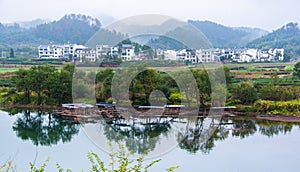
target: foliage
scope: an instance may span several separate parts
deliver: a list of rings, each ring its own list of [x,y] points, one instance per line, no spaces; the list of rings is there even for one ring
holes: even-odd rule
[[[276,86],[272,84],[268,84],[263,86],[259,89],[260,97],[261,99],[266,100],[283,101],[292,100],[294,98],[294,94],[292,88],[288,87],[284,87]]]
[[[299,100],[283,101],[272,101],[264,100],[260,100],[255,103],[256,110],[260,112],[272,114],[289,115],[300,115],[300,104]]]
[[[111,87],[112,81],[114,74],[114,70],[110,68],[107,68],[107,69],[97,72],[95,81],[96,85],[95,89],[96,93],[96,97],[97,101],[105,101],[111,97]]]
[[[91,165],[91,167],[90,171],[93,172],[142,172],[140,171],[148,172],[151,167],[161,161],[161,159],[155,160],[151,162],[148,164],[144,165],[144,157],[142,156],[138,158],[135,160],[129,160],[130,154],[126,154],[124,146],[123,146],[119,144],[119,151],[115,152],[114,153],[113,149],[109,155],[110,159],[110,163],[107,165],[105,165],[105,162],[101,160],[101,159],[96,153],[92,152],[88,152],[87,157]],[[42,165],[40,168],[35,167],[34,163],[30,163],[30,171],[33,172],[44,172],[48,162],[50,159],[48,158]],[[172,172],[176,170],[180,166],[173,166],[166,169],[167,172]],[[65,171],[57,162],[56,167],[59,172],[63,172]],[[67,168],[66,172],[71,172],[71,170]]]
[[[297,62],[294,66],[294,71],[293,75],[298,77],[299,79],[300,77],[300,62]]]
[[[15,168],[12,164],[12,161],[8,161],[8,162],[1,166],[0,167],[0,172],[17,172],[16,167]]]
[[[32,29],[32,34],[36,37],[42,39],[50,40],[59,43],[65,43],[68,41],[73,42],[71,43],[83,44],[93,35],[98,31],[101,25],[99,20],[93,18],[89,16],[84,15],[80,15],[70,14],[71,15],[66,15],[62,18],[60,20],[45,24],[38,25],[37,27]],[[92,25],[88,22],[92,20],[95,21],[96,25]]]
[[[169,98],[170,101],[174,104],[180,104],[182,99],[182,95],[178,92],[174,93],[171,93],[170,97]]]
[[[294,70],[294,66],[286,65],[288,66],[285,66],[284,70],[291,72]]]
[[[29,69],[19,69],[12,78],[12,80],[15,84],[16,91],[23,93],[24,94],[16,93],[20,96],[24,95],[21,102],[15,102],[13,103],[28,104],[33,104],[40,105],[44,104],[51,105],[55,105],[71,101],[72,95],[71,89],[72,83],[72,75],[69,71],[69,67],[64,68],[60,71],[53,66],[45,65],[46,66],[34,66]],[[36,97],[36,99],[33,98]]]
[[[202,106],[204,106],[205,100],[210,96],[211,92],[211,88],[210,79],[208,75],[207,71],[204,70],[200,71],[192,70],[192,72],[196,80],[197,85],[199,90],[199,102],[200,102]]]
[[[234,28],[228,27],[208,21],[195,21],[189,20],[188,22],[194,26],[202,32],[208,39],[212,44],[215,47],[238,47],[245,46],[245,44],[255,39],[260,37],[267,32],[259,29],[241,28]]]
[[[46,169],[47,164],[50,160],[50,158],[48,157],[45,162],[44,162],[40,168],[34,167],[36,166],[32,163],[30,163],[30,172],[45,172],[45,167]]]
[[[283,48],[288,51],[286,52],[292,53],[298,55],[300,55],[299,49],[300,45],[300,41],[299,37],[300,35],[300,31],[297,23],[288,23],[288,24],[277,30],[273,31],[273,32],[253,41],[254,42],[249,43],[247,47],[253,47],[262,49],[275,48],[275,47],[279,48]],[[286,55],[285,58],[287,58]]]
[[[12,48],[11,47],[10,52],[9,58],[14,58],[15,57],[14,53],[14,49]]]
[[[92,152],[88,152],[88,158],[92,166],[90,171],[97,172],[138,172],[143,171],[148,172],[150,167],[151,167],[162,160],[161,159],[155,160],[146,165],[143,165],[144,159],[144,157],[142,156],[138,158],[134,161],[129,159],[130,154],[126,154],[124,146],[123,146],[119,144],[119,151],[117,152],[111,151],[111,153],[109,154],[111,162],[110,162],[108,166],[105,166],[105,163],[100,159],[98,155]],[[174,167],[170,167],[165,171],[172,172],[176,169],[180,167],[178,166]]]
[[[65,43],[69,41],[73,43],[83,44],[100,29],[101,25],[100,21],[89,16],[84,15],[80,15],[70,14],[71,15],[66,15],[59,20],[48,23],[38,25],[34,27],[28,29],[22,28],[17,24],[10,26],[5,26],[0,23],[0,29],[1,33],[0,38],[0,42],[4,45],[22,46],[25,44],[33,45],[34,44],[42,44],[46,42],[61,43]],[[93,21],[93,25],[90,24],[91,21]]]
[[[232,91],[232,98],[241,101],[241,103],[245,104],[249,104],[254,103],[257,99],[257,91],[253,84],[254,83],[248,82],[241,82],[241,83],[234,85],[233,84]]]

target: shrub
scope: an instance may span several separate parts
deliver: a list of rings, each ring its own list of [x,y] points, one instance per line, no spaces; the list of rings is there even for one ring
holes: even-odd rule
[[[130,155],[126,153],[125,148],[123,145],[119,144],[119,149],[116,153],[112,149],[110,154],[109,154],[111,162],[107,165],[103,162],[97,154],[93,152],[88,152],[87,157],[90,163],[91,163],[91,167],[90,171],[93,172],[139,172],[143,171],[148,172],[149,168],[157,163],[162,160],[161,159],[155,160],[146,165],[142,164],[144,163],[144,157],[142,156],[138,158],[135,160],[131,160],[129,159]],[[50,159],[48,158],[42,165],[40,168],[35,167],[34,163],[30,163],[30,171],[33,172],[44,172],[48,162]],[[178,166],[173,166],[171,167],[166,169],[167,172],[172,172],[176,169],[180,167]],[[64,172],[65,170],[58,164],[56,164],[56,169],[57,167],[58,172]],[[71,172],[71,170],[67,168],[66,172]],[[0,166],[0,172],[1,172],[2,168]],[[10,163],[8,167],[12,166],[11,165]],[[112,147],[111,144],[110,147]]]
[[[232,97],[234,100],[238,100],[242,103],[245,104],[249,104],[254,103],[257,99],[257,93],[256,89],[253,84],[254,83],[248,82],[242,82],[238,84],[237,84],[232,87]]]
[[[266,100],[283,101],[292,100],[294,97],[294,92],[291,87],[283,87],[277,86],[270,84],[269,84],[260,88],[259,92],[260,94],[261,99]]]
[[[273,114],[288,115],[300,115],[300,102],[299,100],[285,101],[272,101],[264,100],[260,100],[255,103],[255,106],[257,110],[257,111],[265,113]]]

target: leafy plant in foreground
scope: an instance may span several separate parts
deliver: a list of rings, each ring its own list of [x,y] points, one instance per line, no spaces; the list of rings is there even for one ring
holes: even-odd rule
[[[157,163],[161,161],[161,159],[158,159],[153,161],[146,165],[142,165],[144,164],[144,156],[141,156],[135,160],[133,160],[129,159],[130,155],[131,154],[126,153],[125,148],[123,145],[119,144],[119,150],[115,152],[111,149],[109,156],[110,157],[110,161],[108,165],[105,164],[96,153],[92,152],[88,152],[87,157],[91,165],[91,167],[90,172],[140,172],[144,171],[145,172],[149,172],[149,168],[150,168]],[[48,157],[39,169],[32,163],[30,163],[30,172],[45,172],[45,169],[50,159]],[[59,172],[71,172],[71,170],[69,169],[64,170],[57,162],[56,167],[58,171]],[[176,170],[180,166],[173,166],[166,169],[167,172],[172,172]],[[9,172],[7,171],[1,171],[3,167],[0,167],[0,172]],[[111,145],[110,143],[110,147],[112,147]],[[9,164],[10,168],[11,164]]]
[[[91,172],[142,172],[140,171],[148,172],[150,167],[151,167],[162,160],[161,159],[155,160],[144,166],[143,164],[144,160],[144,156],[141,156],[135,160],[130,160],[129,158],[130,154],[126,154],[124,146],[120,145],[119,146],[120,151],[116,152],[115,153],[112,149],[110,155],[109,153],[110,158],[110,162],[107,169],[104,162],[100,159],[98,155],[92,152],[88,152],[88,158],[90,162],[92,165]],[[171,172],[180,167],[178,166],[167,168],[166,171]],[[114,167],[117,166],[116,168]]]

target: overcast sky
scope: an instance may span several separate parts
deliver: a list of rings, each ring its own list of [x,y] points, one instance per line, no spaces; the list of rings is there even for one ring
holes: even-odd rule
[[[229,26],[244,26],[257,27],[271,31],[276,29],[289,22],[296,22],[300,23],[300,0],[146,0],[62,0],[0,0],[0,22],[3,23],[19,21],[25,21],[38,18],[47,19],[58,19],[67,13],[80,13],[90,15],[94,17],[98,17],[104,15],[104,14],[119,19],[141,14],[157,14],[168,15],[183,20],[191,19],[198,20],[208,20]]]

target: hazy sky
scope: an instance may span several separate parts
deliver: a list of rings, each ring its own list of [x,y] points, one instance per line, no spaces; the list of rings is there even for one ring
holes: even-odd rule
[[[291,21],[300,23],[300,0],[145,0],[61,0],[0,0],[0,22],[3,23],[28,20],[39,18],[58,19],[67,13],[80,13],[98,17],[104,14],[119,19],[135,15],[144,14],[159,14],[168,15],[183,20],[191,19],[198,20],[210,20],[228,26],[244,26],[257,27],[272,31]]]

